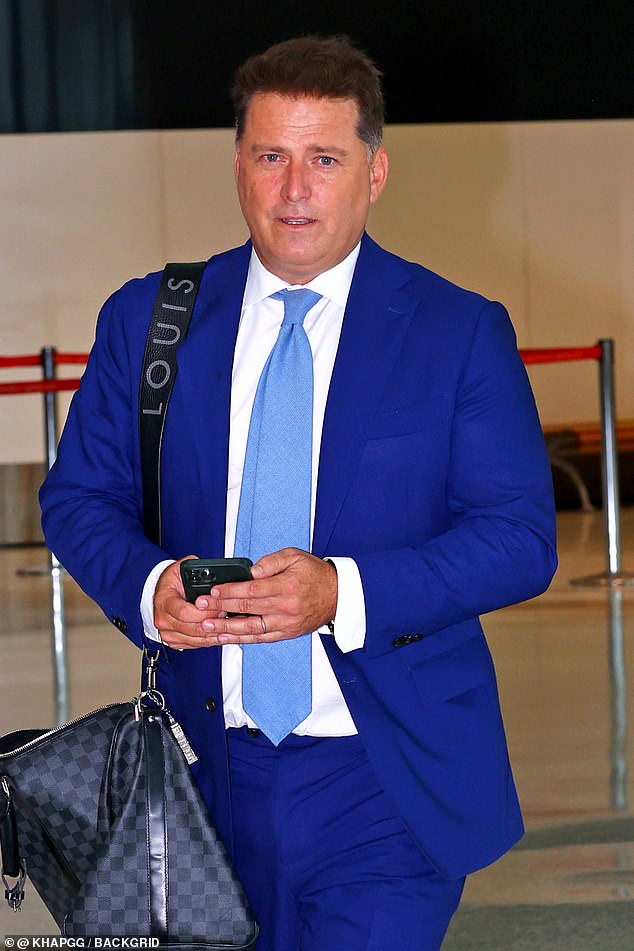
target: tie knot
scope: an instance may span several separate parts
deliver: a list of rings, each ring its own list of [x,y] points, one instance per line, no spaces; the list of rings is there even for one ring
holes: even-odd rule
[[[284,317],[283,324],[302,324],[306,315],[311,308],[321,299],[321,295],[307,288],[292,290],[285,289],[271,295],[274,299],[283,300],[284,308]]]

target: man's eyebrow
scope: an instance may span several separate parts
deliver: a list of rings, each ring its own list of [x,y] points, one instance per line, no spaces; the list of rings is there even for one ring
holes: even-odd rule
[[[343,157],[348,156],[348,150],[335,146],[325,146],[315,145],[310,150],[313,154],[326,155],[333,155]]]
[[[348,154],[348,150],[337,146],[324,146],[316,144],[309,147],[308,151],[315,155],[331,155],[345,158]],[[283,146],[270,144],[266,145],[261,143],[254,143],[251,148],[252,154],[265,153],[279,153],[283,154],[287,151]]]
[[[271,145],[266,145],[258,143],[254,143],[251,147],[251,151],[253,154],[258,153],[272,153],[283,152],[284,150],[281,146]]]

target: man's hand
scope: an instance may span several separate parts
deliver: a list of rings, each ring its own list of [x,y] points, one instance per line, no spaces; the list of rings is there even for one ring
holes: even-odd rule
[[[253,580],[219,585],[196,600],[197,608],[209,611],[201,625],[211,644],[248,643],[269,642],[293,638],[313,631],[332,620],[335,616],[338,595],[337,572],[333,565],[306,552],[295,548],[286,548],[261,558],[252,568]],[[249,615],[244,617],[226,617],[227,614]]]
[[[154,622],[164,643],[175,649],[195,648],[218,645],[218,638],[203,627],[203,621],[217,617],[217,610],[208,608],[206,601],[203,607],[199,605],[201,598],[194,605],[187,602],[180,574],[180,563],[186,559],[181,559],[166,568],[159,578],[154,592]]]

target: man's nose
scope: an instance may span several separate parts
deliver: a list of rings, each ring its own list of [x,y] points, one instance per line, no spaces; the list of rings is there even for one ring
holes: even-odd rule
[[[297,202],[309,198],[311,191],[309,177],[309,171],[303,163],[290,161],[287,167],[282,186],[282,197],[288,201]]]

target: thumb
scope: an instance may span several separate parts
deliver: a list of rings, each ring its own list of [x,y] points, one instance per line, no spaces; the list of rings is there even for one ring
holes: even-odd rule
[[[274,576],[284,571],[296,559],[298,552],[296,549],[287,548],[261,557],[252,567],[252,574],[254,579],[260,579]]]

